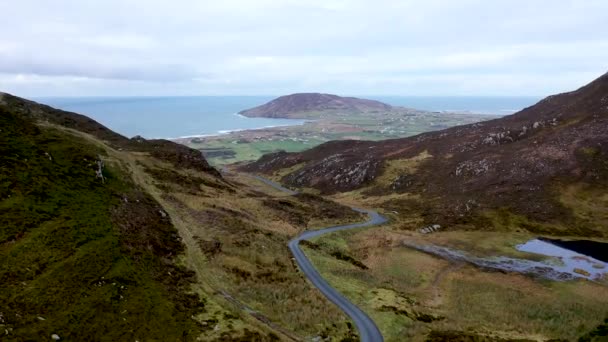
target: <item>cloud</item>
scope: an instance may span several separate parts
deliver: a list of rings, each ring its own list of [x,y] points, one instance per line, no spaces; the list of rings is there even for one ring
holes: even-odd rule
[[[122,60],[118,61],[104,60],[102,55],[97,58],[90,58],[84,61],[79,58],[67,58],[59,60],[51,60],[39,58],[22,59],[0,58],[0,73],[24,75],[78,77],[96,79],[131,80],[137,81],[170,82],[188,80],[202,76],[199,72],[187,65],[175,64],[163,64],[147,63],[136,60]]]
[[[0,37],[0,89],[24,95],[114,95],[279,94],[303,90],[320,90],[338,93],[409,95],[505,94],[542,95],[575,88],[592,75],[600,75],[608,69],[608,23],[605,19],[608,3],[603,0],[574,1],[524,0],[500,1],[464,0],[456,2],[444,0],[411,1],[401,0],[312,0],[308,1],[284,0],[162,1],[158,0],[48,1],[23,0],[0,3],[3,20],[3,33]]]

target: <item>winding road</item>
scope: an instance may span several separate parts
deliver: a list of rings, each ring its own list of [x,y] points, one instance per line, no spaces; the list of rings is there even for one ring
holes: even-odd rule
[[[363,222],[329,227],[317,230],[310,230],[304,232],[290,241],[288,245],[297,263],[301,270],[312,283],[316,287],[332,302],[347,314],[354,322],[359,332],[361,342],[383,342],[383,336],[374,322],[366,313],[351,302],[329,284],[319,273],[301,249],[299,245],[301,241],[306,240],[329,233],[345,230],[366,227],[383,224],[388,221],[387,219],[375,211],[351,207],[355,211],[369,215],[369,220]],[[297,194],[297,192],[286,188],[279,184],[263,177],[255,175],[250,176],[276,189],[287,193],[291,195]]]

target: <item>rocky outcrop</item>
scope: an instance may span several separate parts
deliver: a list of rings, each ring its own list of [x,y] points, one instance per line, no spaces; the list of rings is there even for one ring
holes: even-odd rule
[[[302,186],[312,184],[323,192],[327,189],[342,191],[362,186],[375,178],[379,172],[380,161],[372,158],[361,160],[353,156],[338,154],[328,157],[315,164],[305,167],[297,172],[291,174],[284,178],[284,181],[295,186]]]
[[[104,164],[103,160],[102,160],[101,156],[98,155],[98,159],[96,162],[97,169],[95,170],[96,178],[100,179],[103,185],[105,182],[105,178],[103,174]]]

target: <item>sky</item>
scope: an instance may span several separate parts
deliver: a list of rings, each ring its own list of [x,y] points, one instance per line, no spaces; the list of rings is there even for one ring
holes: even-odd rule
[[[22,96],[145,96],[218,95],[280,95],[298,92],[325,92],[346,95],[458,96],[541,96],[575,89],[608,72],[608,0],[457,0],[299,0],[144,0],[52,0],[0,1],[2,17],[0,40],[0,90]]]

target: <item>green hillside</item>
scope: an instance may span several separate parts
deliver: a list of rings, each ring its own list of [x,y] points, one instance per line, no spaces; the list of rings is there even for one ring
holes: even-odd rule
[[[95,340],[171,340],[194,339],[200,329],[190,317],[205,307],[198,297],[186,292],[194,274],[175,264],[174,255],[183,249],[175,229],[158,204],[133,184],[121,169],[113,165],[103,165],[103,179],[96,175],[102,150],[55,128],[37,126],[32,121],[0,107],[0,263],[0,323],[9,340],[49,340],[54,333],[62,339]]]

